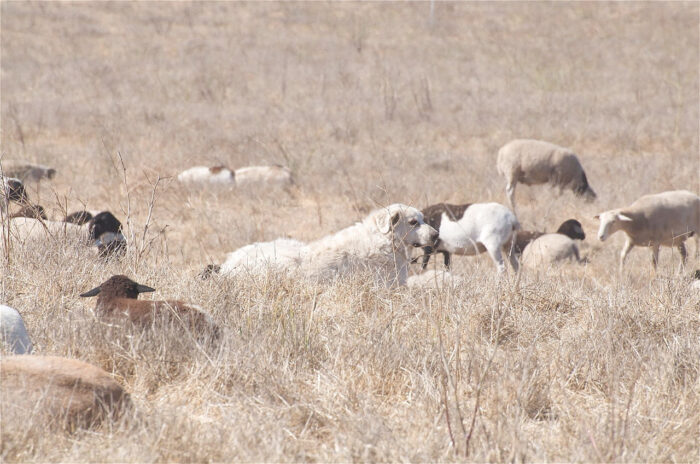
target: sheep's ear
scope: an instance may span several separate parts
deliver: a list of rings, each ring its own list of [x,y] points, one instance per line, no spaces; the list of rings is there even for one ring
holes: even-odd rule
[[[136,288],[139,293],[152,292],[156,291],[155,290],[155,289],[144,285],[138,284]]]
[[[617,217],[620,221],[629,222],[633,221],[633,219],[626,215],[622,213],[618,213]]]
[[[99,286],[89,291],[79,295],[81,297],[90,297],[95,296],[99,294],[101,290],[101,286]]]

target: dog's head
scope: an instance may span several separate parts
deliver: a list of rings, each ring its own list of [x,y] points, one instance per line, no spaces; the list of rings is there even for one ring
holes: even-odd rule
[[[377,210],[370,215],[379,232],[387,236],[391,236],[394,243],[406,246],[421,247],[434,245],[438,238],[438,232],[432,227],[424,222],[423,214],[418,209],[402,204],[393,204]]]

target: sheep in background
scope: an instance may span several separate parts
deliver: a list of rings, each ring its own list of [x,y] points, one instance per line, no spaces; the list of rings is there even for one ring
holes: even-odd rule
[[[255,166],[243,167],[232,171],[228,168],[224,166],[207,167],[203,166],[197,166],[186,170],[180,173],[177,177],[180,182],[187,183],[210,184],[216,186],[226,186],[242,188],[269,187],[285,187],[292,184],[291,171],[285,167],[274,165],[272,166]]]
[[[376,282],[387,286],[406,285],[411,248],[433,245],[438,235],[436,230],[424,222],[422,213],[416,209],[402,204],[393,204],[386,207],[372,211],[364,220],[337,232],[307,244],[294,240],[282,239],[245,246],[229,254],[220,271],[223,275],[239,275],[263,273],[271,267],[290,272],[298,272],[313,280],[327,281],[365,269],[373,273]]]
[[[18,311],[8,306],[0,305],[0,340],[2,344],[8,346],[12,353],[17,354],[28,354],[32,352],[33,346],[22,318]]]
[[[76,224],[81,225],[88,223],[93,217],[93,213],[83,210],[75,212],[69,214],[65,217],[64,222],[72,223]]]
[[[635,246],[652,247],[652,263],[655,270],[657,266],[659,246],[677,247],[681,255],[681,266],[685,265],[687,255],[684,242],[689,237],[695,235],[697,257],[700,244],[700,196],[685,190],[678,190],[643,196],[628,206],[606,211],[595,216],[600,222],[598,237],[602,242],[618,230],[623,230],[628,237],[620,255],[620,270],[622,270],[626,258],[630,250]]]
[[[80,295],[82,297],[98,296],[95,312],[99,317],[110,320],[127,320],[136,325],[143,327],[150,327],[160,317],[172,322],[178,321],[197,334],[210,333],[215,339],[220,336],[220,329],[211,317],[199,307],[176,300],[158,301],[137,300],[139,293],[156,291],[153,288],[139,284],[123,275],[114,275],[97,287]]]
[[[542,236],[548,234],[545,232],[521,230],[517,230],[515,237],[515,242],[513,248],[513,252],[519,257],[521,256],[527,245]],[[556,234],[560,234],[566,236],[572,240],[585,240],[585,235],[581,223],[574,219],[570,219],[563,222],[556,231]]]
[[[277,165],[269,166],[252,166],[236,169],[235,174],[235,178],[236,186],[240,188],[259,187],[286,187],[293,184],[291,172],[289,168]]]
[[[535,185],[548,183],[553,186],[559,186],[560,192],[565,188],[571,189],[578,196],[582,196],[588,201],[595,199],[596,195],[588,183],[586,175],[576,154],[569,149],[544,141],[525,139],[517,139],[506,144],[498,151],[497,164],[498,172],[507,180],[506,191],[510,206],[515,210],[514,193],[518,182],[527,185]]]
[[[524,267],[535,268],[544,265],[550,265],[567,261],[582,262],[579,252],[578,246],[573,239],[563,234],[556,233],[545,234],[537,238],[527,245],[522,253],[522,263]]]
[[[36,188],[37,197],[40,197],[40,184],[42,179],[46,179],[50,180],[54,178],[56,174],[56,169],[49,167],[20,160],[2,160],[0,163],[2,170],[2,174],[9,177],[17,178],[25,184],[31,182],[35,184]]]
[[[460,255],[474,255],[487,252],[494,262],[499,273],[505,271],[505,267],[502,252],[505,252],[513,269],[517,272],[519,264],[511,249],[511,243],[516,231],[521,227],[514,214],[506,206],[496,203],[482,203],[457,205],[441,203],[425,207],[422,212],[427,223],[439,231],[439,238],[435,246],[422,247],[424,252],[422,266],[425,270],[432,253],[443,253],[445,266],[449,269],[450,265],[450,257],[452,253]]]
[[[177,177],[178,181],[185,183],[192,183],[209,184],[221,186],[229,186],[233,187],[236,184],[234,172],[224,166],[204,167],[206,166],[196,166],[181,172]]]
[[[104,211],[97,214],[88,221],[88,229],[90,237],[97,249],[100,257],[123,256],[126,252],[126,239],[122,232],[122,224],[110,211]]]

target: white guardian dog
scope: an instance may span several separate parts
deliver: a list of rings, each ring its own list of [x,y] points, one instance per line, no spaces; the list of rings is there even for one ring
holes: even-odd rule
[[[362,270],[370,271],[377,282],[389,286],[406,284],[412,247],[434,246],[439,233],[424,221],[422,213],[415,208],[401,204],[393,204],[371,212],[363,221],[307,244],[295,240],[279,239],[269,242],[260,242],[245,246],[229,254],[220,269],[221,274],[230,276],[260,273],[272,269],[288,272],[298,272],[312,280],[327,281]]]

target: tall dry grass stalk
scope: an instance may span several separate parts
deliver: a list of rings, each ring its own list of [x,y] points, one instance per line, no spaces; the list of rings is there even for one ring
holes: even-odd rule
[[[700,457],[700,296],[689,288],[687,274],[676,273],[678,255],[663,249],[658,274],[652,274],[649,253],[634,249],[621,276],[616,265],[623,238],[617,234],[604,244],[595,241],[596,212],[628,203],[643,194],[681,188],[700,191],[698,147],[698,5],[693,3],[289,3],[49,3],[1,2],[2,154],[55,166],[59,170],[44,205],[54,220],[78,209],[109,209],[124,222],[131,249],[122,261],[100,262],[80,244],[57,239],[41,243],[13,243],[0,261],[0,301],[21,311],[38,353],[79,358],[108,370],[129,390],[135,403],[134,414],[95,430],[66,435],[45,430],[30,417],[23,424],[1,424],[0,461],[84,461],[698,461]],[[273,273],[259,278],[198,280],[195,276],[203,267],[246,243],[286,236],[309,241],[358,220],[375,206],[398,201],[420,207],[437,201],[505,201],[504,186],[493,165],[498,147],[515,137],[535,137],[572,147],[579,153],[599,201],[589,205],[543,187],[518,189],[521,221],[524,227],[552,230],[567,217],[579,218],[589,237],[581,247],[590,264],[527,272],[498,281],[488,257],[455,258],[455,272],[465,279],[455,288],[432,290],[375,288],[364,275],[320,286]],[[144,332],[103,323],[92,314],[94,302],[77,296],[120,272],[157,289],[153,299],[178,298],[203,306],[225,330],[221,346],[213,348],[171,326]],[[178,171],[195,165],[280,163],[293,167],[296,185],[290,192],[190,190],[172,181]]]

